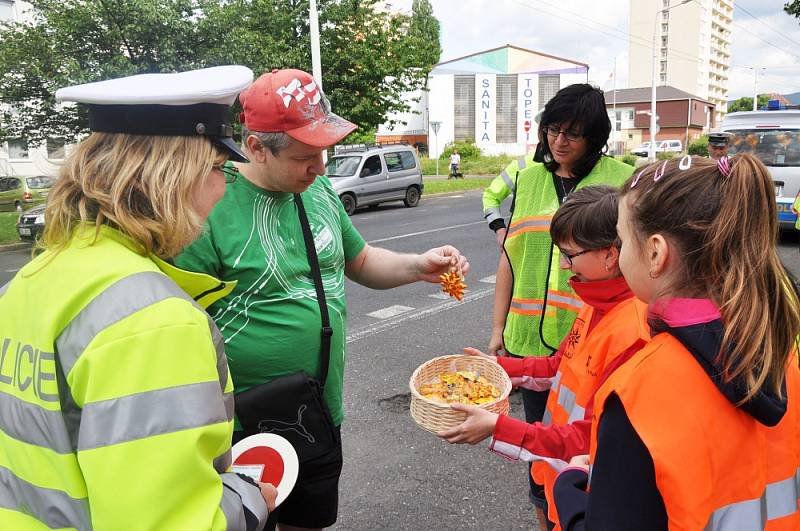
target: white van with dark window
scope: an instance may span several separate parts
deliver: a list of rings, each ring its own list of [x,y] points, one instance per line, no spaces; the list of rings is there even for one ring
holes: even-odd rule
[[[752,153],[761,160],[768,168],[774,181],[780,227],[784,229],[793,229],[797,216],[791,212],[791,207],[800,189],[800,110],[767,110],[759,111],[736,112],[727,115],[722,122],[721,130],[732,134],[729,149],[729,156],[744,152]]]
[[[382,145],[350,145],[336,146],[334,154],[326,163],[326,175],[339,196],[348,215],[352,215],[356,208],[369,205],[377,205],[384,202],[402,200],[407,207],[417,207],[423,188],[421,166],[414,148],[405,144],[384,144]]]

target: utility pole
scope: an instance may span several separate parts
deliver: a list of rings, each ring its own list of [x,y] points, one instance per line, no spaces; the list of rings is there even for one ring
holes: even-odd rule
[[[759,71],[764,71],[766,67],[745,67],[754,71],[754,86],[753,101],[753,105],[752,110],[757,112],[758,108],[758,75]]]
[[[656,136],[657,130],[656,99],[657,75],[657,43],[659,18],[661,14],[674,8],[688,3],[693,0],[685,0],[673,6],[663,8],[657,11],[655,15],[652,48],[652,69],[651,92],[650,138],[650,143],[648,155],[648,161],[651,162],[655,161]]]
[[[320,46],[320,41],[318,15],[316,0],[309,0],[309,12],[310,34],[311,47],[312,65],[312,74],[320,90],[323,90],[321,69]]]

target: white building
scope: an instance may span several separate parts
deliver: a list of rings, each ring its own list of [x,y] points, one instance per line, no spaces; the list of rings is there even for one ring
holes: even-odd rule
[[[5,142],[0,142],[0,175],[55,175],[59,163],[64,159],[64,142],[56,139],[47,140],[46,145],[33,145],[26,139],[12,139]],[[30,3],[17,0],[0,0],[0,21],[25,21],[32,19]]]
[[[630,0],[629,55],[629,87],[651,87],[652,74],[653,40],[655,29],[657,63],[656,68],[657,86],[669,85],[712,102],[716,108],[716,124],[720,122],[727,110],[728,90],[728,75],[731,57],[730,48],[733,17],[733,0],[695,0],[683,5],[677,5],[679,0]],[[670,6],[674,7],[665,13],[661,11]]]
[[[508,45],[498,48],[484,51],[437,64],[429,75],[427,90],[404,96],[412,108],[411,112],[391,115],[385,124],[379,127],[376,137],[377,142],[406,141],[412,144],[427,144],[431,157],[438,157],[448,143],[455,141],[473,140],[486,154],[524,154],[536,141],[535,115],[560,88],[575,83],[586,83],[588,78],[588,65],[583,63],[513,46]],[[389,125],[392,119],[400,123],[393,126]]]

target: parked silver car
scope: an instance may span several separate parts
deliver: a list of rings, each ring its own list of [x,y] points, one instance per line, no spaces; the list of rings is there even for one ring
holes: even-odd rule
[[[352,215],[357,207],[380,204],[389,201],[402,200],[407,207],[417,207],[424,187],[421,168],[416,151],[413,147],[403,144],[386,144],[384,145],[350,145],[336,146],[334,154],[328,161],[326,167],[326,174],[339,196],[348,215]]]

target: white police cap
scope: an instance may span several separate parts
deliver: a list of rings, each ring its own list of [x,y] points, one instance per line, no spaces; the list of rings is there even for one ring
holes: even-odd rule
[[[233,130],[230,124],[229,107],[235,100],[238,93],[249,86],[253,80],[253,72],[246,66],[230,65],[170,74],[144,74],[62,88],[56,91],[57,101],[71,101],[86,104],[89,112],[89,129],[98,132],[167,136],[206,136],[230,153],[230,159],[247,163],[247,158],[232,139]]]

